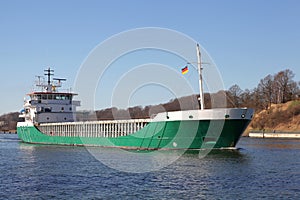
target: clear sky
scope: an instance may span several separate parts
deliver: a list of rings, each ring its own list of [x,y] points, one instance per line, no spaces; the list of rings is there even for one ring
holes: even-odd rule
[[[133,0],[81,1],[77,0],[49,1],[31,1],[12,0],[8,1],[0,1],[0,64],[1,70],[0,87],[2,92],[0,114],[17,111],[22,107],[24,95],[31,89],[36,75],[40,75],[47,66],[52,66],[55,70],[56,76],[69,79],[67,85],[72,86],[81,65],[90,52],[99,44],[111,36],[130,29],[146,27],[159,27],[171,29],[184,33],[200,43],[206,49],[217,65],[227,89],[233,84],[237,84],[243,89],[252,89],[257,86],[259,80],[269,74],[273,74],[281,70],[290,69],[296,74],[294,80],[300,81],[300,1],[296,0],[169,0]],[[168,99],[161,99],[162,103]],[[148,98],[145,102],[150,103]]]

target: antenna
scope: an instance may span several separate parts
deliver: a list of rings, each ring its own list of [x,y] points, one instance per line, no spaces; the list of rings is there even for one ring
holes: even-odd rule
[[[54,70],[51,70],[50,67],[46,70],[44,70],[45,72],[45,74],[43,74],[48,76],[48,86],[50,86],[51,82],[51,76],[55,75],[53,74]]]
[[[59,82],[63,81],[67,81],[66,80],[65,78],[53,78],[53,80],[58,80]]]
[[[62,81],[66,81],[66,79],[64,78],[54,78],[52,79],[58,81],[58,85],[55,86],[57,87],[61,87],[61,83]]]
[[[38,79],[38,81],[36,85],[39,86],[41,86],[41,80],[42,76],[36,76]]]

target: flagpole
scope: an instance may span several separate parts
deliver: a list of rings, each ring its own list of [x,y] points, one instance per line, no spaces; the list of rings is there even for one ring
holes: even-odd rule
[[[199,88],[200,98],[199,98],[201,110],[204,110],[204,102],[203,87],[202,73],[201,60],[201,56],[199,44],[198,43],[196,48],[197,52],[197,56],[198,60],[197,64],[198,66],[199,82]]]

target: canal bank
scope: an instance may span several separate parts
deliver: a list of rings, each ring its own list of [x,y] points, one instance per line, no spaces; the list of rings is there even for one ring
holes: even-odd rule
[[[264,131],[250,131],[249,133],[249,137],[260,138],[300,138],[300,132],[282,132],[272,131],[274,132],[266,131],[268,132]]]

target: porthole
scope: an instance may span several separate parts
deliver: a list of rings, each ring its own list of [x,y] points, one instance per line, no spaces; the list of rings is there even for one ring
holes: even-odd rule
[[[193,119],[193,116],[191,115],[188,117],[191,119]]]
[[[226,119],[230,117],[227,113],[225,116]]]
[[[243,114],[242,113],[241,118],[245,118],[245,114]]]

